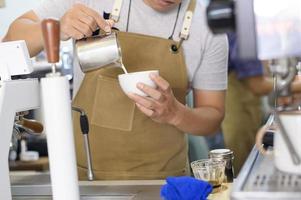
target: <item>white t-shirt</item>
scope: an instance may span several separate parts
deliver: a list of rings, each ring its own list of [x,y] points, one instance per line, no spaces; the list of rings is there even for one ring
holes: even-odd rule
[[[205,4],[197,0],[197,3],[193,18],[189,39],[183,42],[184,52],[188,75],[192,88],[206,90],[225,90],[227,86],[228,41],[225,35],[214,36],[209,30],[206,23],[205,8]],[[143,0],[132,0],[131,13],[129,23],[129,32],[133,32],[147,35],[151,35],[160,37],[167,38],[171,35],[176,18],[178,7],[164,13],[156,11],[144,3]],[[103,12],[110,13],[113,6],[114,0],[44,0],[34,11],[39,18],[42,19],[50,17],[61,18],[67,10],[71,8],[74,3],[79,2],[87,5],[103,15]],[[114,26],[125,32],[129,5],[129,0],[123,0],[123,3],[120,15],[120,21]],[[182,0],[182,4],[173,39],[179,41],[179,33],[182,27],[184,15],[190,0]],[[84,76],[80,69],[78,62],[75,62],[74,71],[74,93],[76,93]]]

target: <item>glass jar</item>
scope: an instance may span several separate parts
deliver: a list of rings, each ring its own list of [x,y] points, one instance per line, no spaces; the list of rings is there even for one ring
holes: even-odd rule
[[[225,174],[225,182],[230,183],[234,182],[233,181],[234,175],[234,170],[233,166],[234,156],[233,151],[232,151],[229,149],[214,149],[216,150],[211,150],[209,153],[209,158],[221,160],[225,160],[226,161]]]

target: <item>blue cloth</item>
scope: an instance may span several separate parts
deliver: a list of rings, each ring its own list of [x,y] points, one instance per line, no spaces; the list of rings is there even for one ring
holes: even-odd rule
[[[238,46],[237,39],[235,34],[231,33],[232,34],[228,34],[229,48],[229,72],[234,71],[236,72],[237,76],[238,79],[242,79],[254,76],[262,76],[263,74],[263,67],[260,61],[258,60],[240,60],[238,54]]]
[[[196,179],[191,177],[186,176],[184,177],[168,177],[166,180],[167,184],[163,185],[161,189],[161,197],[162,197],[166,200],[206,200],[208,196],[212,191],[212,186],[207,182],[199,180]]]

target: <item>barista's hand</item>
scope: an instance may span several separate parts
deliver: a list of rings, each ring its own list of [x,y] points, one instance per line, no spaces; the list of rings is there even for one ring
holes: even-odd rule
[[[285,106],[293,104],[297,104],[300,105],[301,103],[301,78],[298,74],[295,79],[291,84],[291,88],[290,86],[291,92],[291,96],[285,97],[279,97],[277,100],[278,105],[281,106]]]
[[[112,20],[105,20],[94,10],[82,4],[75,4],[71,9],[67,11],[61,19],[60,21],[61,23],[61,39],[63,40],[67,40],[71,38],[78,39],[80,39],[86,37],[91,36],[93,32],[97,30],[99,28],[105,31],[106,32],[110,32],[113,25],[114,24]]]
[[[145,114],[150,117],[155,121],[161,123],[175,124],[177,113],[181,104],[174,96],[171,88],[169,83],[161,77],[155,74],[151,74],[150,77],[156,84],[158,88],[155,89],[144,84],[138,82],[137,88],[141,90],[150,97],[143,97],[139,95],[133,94],[127,94],[133,101],[135,101],[136,105],[139,109],[141,111]]]
[[[292,98],[294,104],[300,104],[301,102],[301,76],[299,75],[297,75],[295,79],[291,84],[291,91],[293,94],[293,98],[292,96],[293,100]]]

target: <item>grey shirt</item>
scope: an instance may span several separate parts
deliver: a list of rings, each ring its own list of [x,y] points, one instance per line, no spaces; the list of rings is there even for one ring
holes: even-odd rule
[[[206,24],[205,5],[199,0],[197,4],[193,18],[189,39],[183,43],[184,53],[189,78],[192,88],[204,90],[225,90],[227,86],[228,41],[225,35],[213,36]],[[129,21],[129,32],[133,32],[167,38],[171,35],[176,18],[178,7],[164,13],[156,11],[144,3],[143,0],[132,0],[132,4],[131,13]],[[61,18],[67,10],[71,8],[73,4],[79,2],[87,5],[101,14],[104,12],[110,13],[115,0],[44,0],[34,11],[39,18],[42,19],[49,17]],[[120,30],[125,32],[129,5],[129,0],[123,0],[123,3],[119,21],[115,26]],[[179,33],[181,29],[185,12],[188,6],[189,0],[182,0],[182,6],[180,12],[173,39],[179,41]],[[74,91],[77,91],[84,76],[79,67],[78,62],[75,62],[74,71]]]

